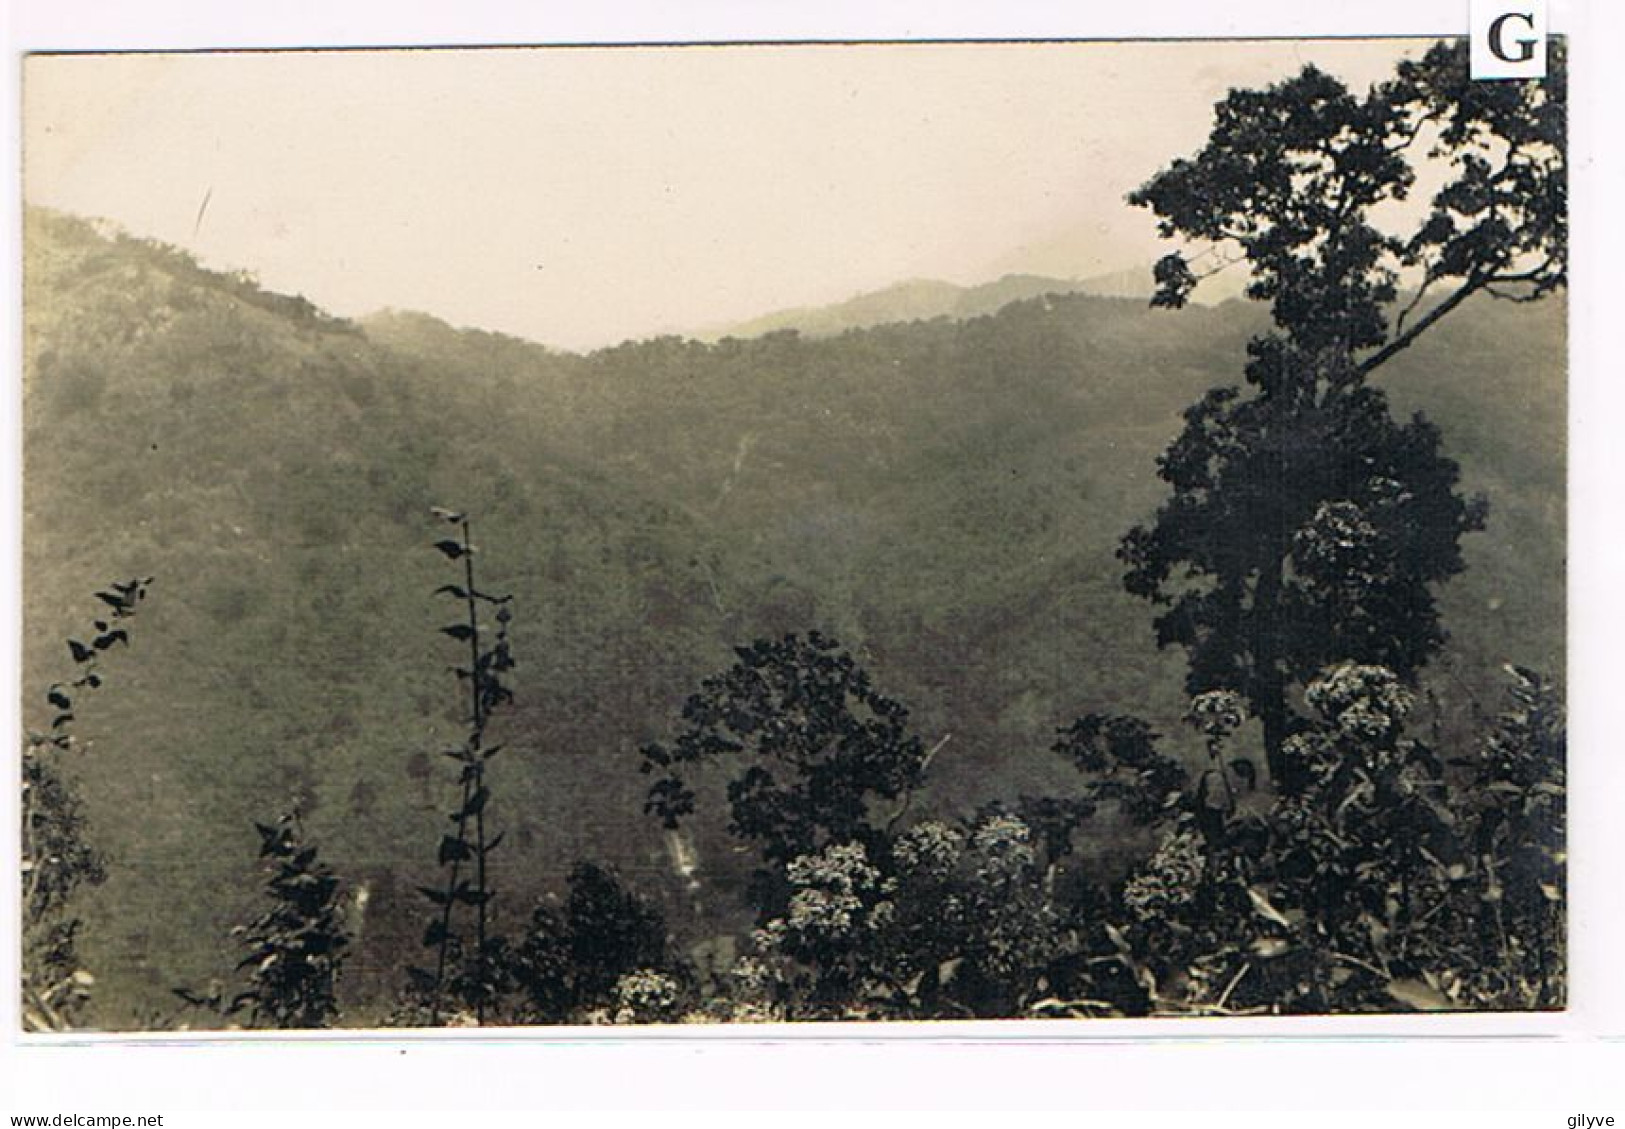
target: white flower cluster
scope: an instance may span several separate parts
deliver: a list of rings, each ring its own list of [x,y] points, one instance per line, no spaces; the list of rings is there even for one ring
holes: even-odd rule
[[[1240,727],[1245,717],[1245,706],[1240,695],[1228,690],[1214,690],[1197,695],[1192,699],[1186,717],[1187,722],[1207,737],[1216,739],[1226,737]]]
[[[1397,737],[1414,704],[1414,696],[1402,685],[1395,672],[1380,666],[1344,663],[1309,686],[1306,693],[1307,702],[1345,736],[1368,741],[1381,742]]]
[[[796,893],[791,896],[785,929],[808,936],[832,938],[849,933],[864,908],[867,899],[881,890],[881,874],[869,861],[864,847],[857,843],[831,845],[819,853],[796,858],[787,866],[787,876]]]
[[[961,855],[965,839],[958,830],[943,822],[934,820],[920,823],[899,836],[893,848],[893,856],[899,867],[908,875],[941,879],[951,874]]]
[[[1123,900],[1128,909],[1142,921],[1156,919],[1193,901],[1205,870],[1206,860],[1200,837],[1194,829],[1187,828],[1168,834],[1152,856],[1126,885]]]
[[[1008,815],[993,815],[975,827],[972,838],[972,847],[982,860],[976,872],[979,880],[1001,886],[1019,879],[1036,864],[1037,856],[1031,841],[1032,836],[1030,827],[1019,818]]]
[[[620,977],[615,986],[615,1001],[614,1022],[621,1024],[630,1023],[655,1022],[672,1018],[678,999],[680,987],[673,978],[657,971],[646,969],[640,969]]]

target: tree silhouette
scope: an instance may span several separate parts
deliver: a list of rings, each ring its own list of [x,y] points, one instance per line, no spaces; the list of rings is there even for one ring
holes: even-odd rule
[[[1161,235],[1206,246],[1170,254],[1157,264],[1155,305],[1179,307],[1204,276],[1237,264],[1251,272],[1247,296],[1270,304],[1275,328],[1251,340],[1243,388],[1217,387],[1186,412],[1184,430],[1160,460],[1159,473],[1173,491],[1150,524],[1131,530],[1120,547],[1129,591],[1158,605],[1157,639],[1188,650],[1190,691],[1238,690],[1262,723],[1269,768],[1278,788],[1297,786],[1282,752],[1294,722],[1288,691],[1334,660],[1384,665],[1409,678],[1444,641],[1431,586],[1460,571],[1459,537],[1483,525],[1484,506],[1456,495],[1457,467],[1439,451],[1439,431],[1420,416],[1399,424],[1367,377],[1478,292],[1513,301],[1530,301],[1566,284],[1565,53],[1553,44],[1550,78],[1542,83],[1471,83],[1464,43],[1440,43],[1361,97],[1314,66],[1266,90],[1235,90],[1219,104],[1208,144],[1194,157],[1176,161],[1128,198],[1156,212]],[[1446,172],[1444,182],[1409,230],[1391,230],[1425,162]]]
[[[920,740],[908,731],[908,710],[873,690],[869,677],[837,642],[812,631],[805,639],[792,635],[735,649],[739,660],[729,670],[708,679],[685,704],[682,715],[687,727],[671,745],[651,744],[642,750],[641,772],[661,774],[651,788],[644,809],[675,829],[694,809],[696,796],[689,782],[694,767],[717,757],[743,754],[749,765],[728,783],[732,834],[759,842],[768,861],[783,864],[832,842],[872,840],[877,833],[869,821],[870,798],[895,799],[917,784],[926,756]]]

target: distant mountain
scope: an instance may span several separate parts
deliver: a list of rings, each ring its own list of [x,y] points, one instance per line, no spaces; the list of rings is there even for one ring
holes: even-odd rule
[[[398,311],[351,323],[237,277],[204,271],[182,253],[37,211],[26,218],[24,417],[25,725],[69,659],[63,640],[94,614],[94,590],[119,576],[154,575],[149,601],[74,724],[92,745],[74,764],[111,876],[87,898],[83,955],[98,977],[96,1022],[137,1027],[227,967],[228,930],[255,905],[254,821],[292,802],[337,872],[369,892],[362,937],[345,989],[352,1024],[379,1017],[418,947],[423,907],[412,888],[435,875],[434,842],[453,794],[441,750],[460,709],[433,589],[446,579],[429,505],[471,510],[484,583],[515,596],[516,706],[498,717],[506,752],[492,764],[492,817],[507,833],[496,878],[499,922],[520,921],[580,857],[601,858],[660,900],[688,941],[735,928],[747,859],[727,846],[710,792],[697,833],[701,901],[671,871],[659,827],[643,815],[637,745],[670,732],[687,693],[753,638],[819,628],[843,640],[929,737],[953,734],[916,809],[957,814],[994,798],[1065,791],[1076,778],[1049,750],[1055,728],[1092,709],[1146,715],[1186,754],[1181,657],[1155,650],[1148,608],[1123,593],[1117,543],[1165,497],[1155,466],[1188,404],[1213,384],[1234,383],[1263,314],[1247,303],[1153,311],[1143,299],[1054,290],[1084,284],[1022,275],[973,289],[921,282],[856,301],[843,317],[888,322],[704,342],[667,337],[575,355]],[[1449,717],[1491,701],[1505,660],[1560,671],[1563,656],[1564,306],[1469,303],[1383,371],[1397,408],[1434,417],[1469,489],[1489,496],[1490,528],[1466,540],[1467,571],[1442,596],[1452,643],[1428,686]],[[1079,848],[1090,859],[1117,848],[1104,836]]]
[[[991,282],[968,287],[937,280],[918,279],[906,281],[832,305],[782,310],[743,322],[702,330],[695,335],[701,340],[714,341],[726,337],[749,338],[791,329],[809,337],[822,337],[884,324],[942,318],[960,320],[994,313],[1010,303],[1051,294],[1087,294],[1103,297],[1149,298],[1152,288],[1150,269],[1121,271],[1085,279],[1067,279],[1028,274],[1007,274]]]

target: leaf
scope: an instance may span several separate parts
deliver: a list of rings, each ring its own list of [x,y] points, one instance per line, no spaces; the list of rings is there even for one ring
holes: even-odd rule
[[[1420,979],[1402,979],[1389,982],[1386,986],[1387,994],[1395,1000],[1419,1011],[1428,1011],[1451,1010],[1454,1006],[1453,1002],[1443,994]]]
[[[1289,930],[1293,928],[1293,922],[1273,906],[1264,892],[1258,886],[1252,886],[1247,889],[1248,896],[1258,914],[1268,920]]]
[[[280,828],[256,822],[254,825],[262,839],[260,854],[261,859],[279,852],[283,845],[283,834]]]
[[[439,506],[430,506],[430,513],[452,524],[459,524],[466,520],[466,514]]]
[[[441,552],[451,559],[456,560],[462,558],[466,553],[465,547],[457,541],[449,539],[444,539],[434,543],[433,547]]]
[[[1290,950],[1291,946],[1286,939],[1273,936],[1262,936],[1254,940],[1251,946],[1252,951],[1258,956],[1265,959],[1270,959],[1281,955]]]
[[[1230,762],[1231,771],[1244,782],[1249,792],[1256,791],[1258,782],[1257,771],[1252,761],[1244,757],[1235,757]]]
[[[482,812],[490,797],[489,789],[482,786],[470,797],[465,809],[467,815],[477,815]]]
[[[419,885],[416,889],[435,905],[443,907],[449,904],[452,897],[443,891]]]
[[[89,661],[93,656],[93,651],[77,640],[69,639],[67,642],[73,661],[77,663],[83,663]]]
[[[440,586],[434,591],[433,595],[448,594],[459,599],[466,599],[469,592],[460,586],[452,584],[446,584]]]
[[[485,845],[484,850],[487,855],[496,849],[498,845],[502,842],[505,836],[505,831],[496,833]]]
[[[452,861],[461,861],[472,857],[472,852],[467,842],[457,837],[448,835],[443,837],[438,850],[438,861],[442,866]]]
[[[209,998],[185,988],[175,988],[171,990],[173,994],[192,1006],[203,1008],[209,1008],[215,1006],[218,1002],[218,998]]]
[[[467,624],[455,624],[441,628],[441,632],[460,641],[467,641],[473,637],[473,629]]]
[[[116,642],[121,642],[128,646],[128,633],[122,629],[116,629],[96,637],[93,641],[94,647],[98,650],[105,650],[109,648]]]
[[[443,921],[436,919],[429,924],[424,933],[421,944],[425,947],[434,947],[439,945],[448,937],[448,932]]]

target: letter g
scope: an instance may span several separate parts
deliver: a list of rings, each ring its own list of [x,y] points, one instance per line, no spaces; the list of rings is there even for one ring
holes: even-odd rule
[[[1530,13],[1508,12],[1497,17],[1491,24],[1488,31],[1488,44],[1492,53],[1504,61],[1512,63],[1528,62],[1533,56],[1538,40],[1531,38],[1518,39],[1514,41],[1519,53],[1515,55],[1509,55],[1505,49],[1504,26],[1509,20],[1518,19],[1525,23],[1526,27],[1533,31],[1534,23],[1533,17]]]

